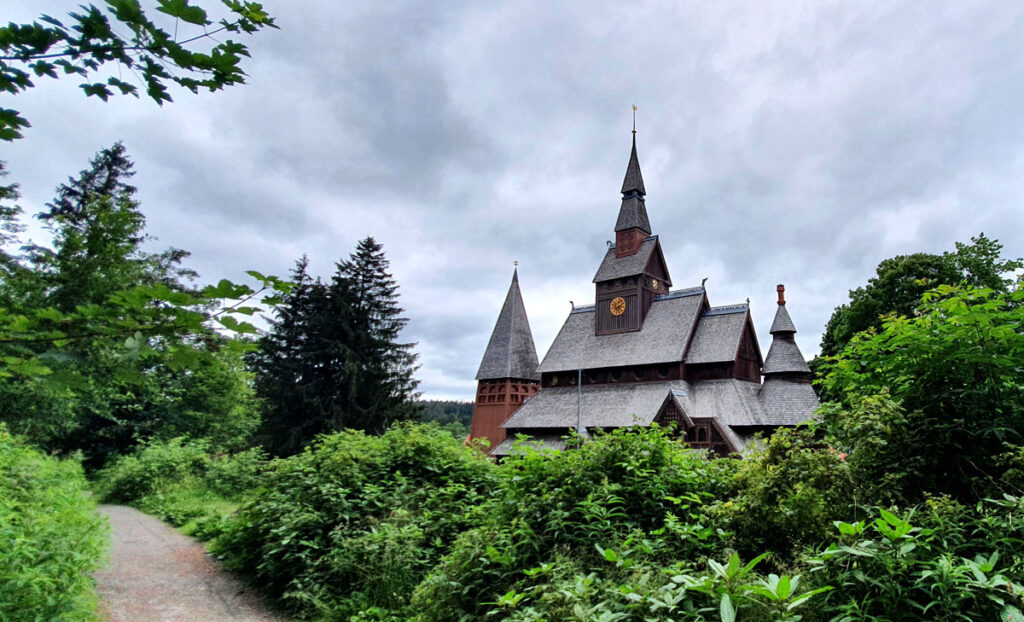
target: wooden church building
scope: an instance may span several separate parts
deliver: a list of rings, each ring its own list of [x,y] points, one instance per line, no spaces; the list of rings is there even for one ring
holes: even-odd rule
[[[550,448],[561,449],[570,430],[579,429],[582,435],[624,426],[676,423],[691,447],[712,450],[722,455],[742,454],[756,433],[810,421],[819,402],[810,384],[810,371],[794,339],[796,329],[786,308],[783,285],[777,286],[778,302],[768,356],[763,358],[747,303],[712,306],[706,289],[702,286],[674,289],[658,235],[653,235],[645,203],[646,193],[638,159],[635,134],[623,186],[621,204],[615,226],[615,244],[609,247],[595,275],[595,305],[574,307],[543,360],[539,364],[516,273],[477,374],[478,386],[470,437],[489,439],[491,455],[498,457],[512,453],[514,438],[524,434]]]

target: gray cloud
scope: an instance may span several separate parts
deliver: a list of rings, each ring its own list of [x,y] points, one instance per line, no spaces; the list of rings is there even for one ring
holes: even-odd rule
[[[829,312],[887,256],[918,251],[940,252],[982,231],[1003,241],[1010,256],[1023,255],[1024,129],[1018,118],[1024,94],[1024,9],[1000,2],[949,5],[805,2],[768,5],[687,3],[434,4],[353,2],[334,5],[266,2],[283,28],[251,38],[250,84],[212,95],[175,94],[177,101],[160,109],[146,101],[91,102],[70,83],[48,83],[16,101],[36,127],[0,154],[23,189],[28,210],[40,209],[55,185],[84,166],[95,151],[123,138],[136,160],[141,201],[159,244],[186,248],[204,279],[241,278],[247,268],[283,275],[302,252],[311,255],[313,270],[327,277],[361,237],[371,233],[385,245],[411,321],[405,337],[420,344],[422,388],[428,397],[471,396],[475,372],[507,287],[513,260],[520,260],[522,291],[541,356],[562,324],[570,299],[583,304],[594,296],[590,282],[612,232],[629,145],[629,104],[639,104],[639,147],[652,225],[661,238],[676,287],[695,285],[706,275],[713,304],[750,300],[765,351],[776,282],[785,282],[803,353],[813,355]],[[14,18],[56,8],[18,0]]]

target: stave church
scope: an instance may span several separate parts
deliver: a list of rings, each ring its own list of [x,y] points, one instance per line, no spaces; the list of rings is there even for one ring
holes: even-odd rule
[[[646,193],[637,153],[635,132],[622,190],[621,203],[615,223],[615,242],[607,250],[594,276],[595,304],[573,308],[542,361],[538,359],[516,271],[477,373],[478,386],[469,437],[487,440],[491,455],[499,458],[514,452],[513,441],[522,434],[545,447],[560,451],[572,429],[587,438],[596,431],[621,427],[675,424],[689,446],[721,455],[743,455],[757,434],[810,421],[819,403],[810,383],[810,370],[794,339],[796,328],[787,310],[783,285],[776,286],[777,308],[770,330],[772,344],[763,358],[747,303],[713,306],[704,285],[674,288],[659,236],[653,234],[646,206]]]

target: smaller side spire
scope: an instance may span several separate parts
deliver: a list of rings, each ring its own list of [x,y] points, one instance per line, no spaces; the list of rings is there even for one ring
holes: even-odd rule
[[[476,380],[507,379],[540,380],[537,370],[539,363],[528,319],[519,286],[517,266],[514,270],[509,289],[477,374]]]
[[[785,287],[780,283],[776,289],[779,297],[777,311],[770,332],[773,337],[773,342],[762,368],[762,374],[769,376],[776,374],[801,375],[810,375],[810,370],[795,341],[795,335],[797,331],[788,313],[784,296]]]

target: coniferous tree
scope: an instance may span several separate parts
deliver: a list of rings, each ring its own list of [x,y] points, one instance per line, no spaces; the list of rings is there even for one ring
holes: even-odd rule
[[[413,378],[417,356],[412,350],[415,343],[399,343],[400,332],[409,323],[398,303],[398,284],[388,271],[389,265],[382,248],[371,236],[358,243],[356,250],[348,260],[339,263],[329,290],[333,310],[350,317],[351,355],[346,362],[347,399],[344,414],[347,420],[345,427],[352,427],[378,433],[384,432],[393,422],[417,418],[421,407],[416,402],[418,381]]]
[[[316,362],[314,353],[319,341],[314,323],[325,303],[325,288],[319,280],[313,280],[308,273],[308,257],[302,256],[292,273],[293,288],[276,308],[276,317],[272,322],[271,330],[260,339],[257,350],[250,355],[249,362],[255,376],[256,395],[263,401],[264,413],[262,428],[259,433],[259,441],[275,454],[285,455],[295,453],[315,435],[326,431],[323,403],[319,396],[327,390],[322,381],[322,362]]]
[[[256,390],[264,405],[264,422],[259,439],[269,451],[281,455],[296,453],[318,434],[349,428],[381,433],[396,421],[416,418],[420,408],[416,401],[415,360],[412,343],[399,343],[400,332],[408,322],[397,302],[398,286],[389,270],[382,248],[371,238],[364,239],[350,258],[337,264],[337,270],[328,285],[308,276],[308,259],[300,258],[293,275],[295,287],[277,308],[271,331],[260,340],[259,349],[249,358],[256,377]]]

